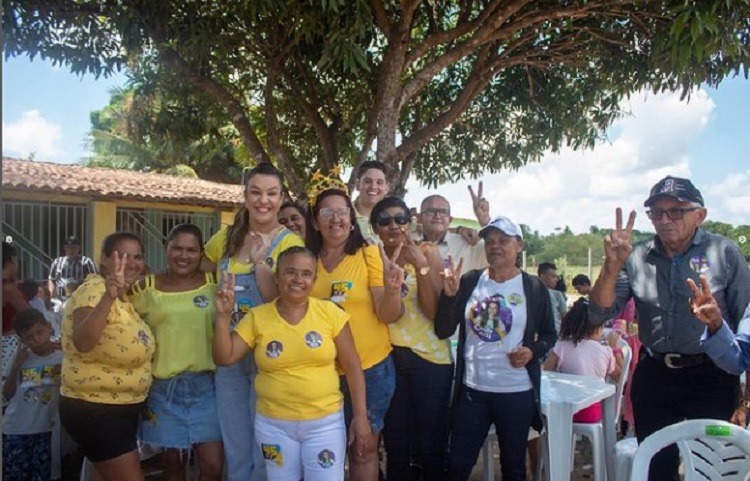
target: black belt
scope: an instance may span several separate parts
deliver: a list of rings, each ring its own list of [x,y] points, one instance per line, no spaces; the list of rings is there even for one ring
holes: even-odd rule
[[[703,364],[710,361],[710,359],[705,353],[693,354],[667,353],[658,353],[644,347],[645,352],[652,358],[663,362],[668,367],[673,369],[691,367]]]

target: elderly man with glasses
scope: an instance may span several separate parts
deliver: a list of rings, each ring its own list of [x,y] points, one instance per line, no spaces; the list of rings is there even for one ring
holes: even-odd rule
[[[669,176],[654,185],[644,205],[656,232],[653,238],[632,246],[630,241],[636,213],[631,211],[627,224],[623,226],[622,211],[617,208],[616,229],[605,237],[605,262],[598,279],[590,293],[590,311],[592,324],[602,323],[613,316],[631,296],[635,299],[642,347],[639,362],[633,375],[631,392],[637,437],[639,442],[660,429],[687,419],[705,418],[731,420],[740,399],[739,377],[719,368],[705,352],[701,342],[704,326],[695,314],[695,301],[691,302],[691,282],[700,285],[702,275],[727,324],[735,331],[750,300],[750,270],[738,246],[727,238],[707,232],[700,227],[707,214],[701,192],[687,179]],[[649,476],[650,481],[678,480],[678,449],[673,446],[664,450],[652,460]]]
[[[481,269],[488,266],[484,248],[484,242],[478,238],[475,230],[464,227],[457,227],[455,233],[450,231],[450,225],[452,221],[450,203],[441,195],[432,195],[423,199],[417,218],[422,228],[422,233],[425,241],[436,243],[445,267],[447,267],[449,254],[454,259],[454,263],[458,264],[459,258],[463,258],[463,268],[464,272],[475,269]],[[481,226],[489,223],[489,207],[481,196],[481,189],[478,196],[472,195],[477,211],[479,202],[483,205],[482,212],[486,211],[486,216],[478,216]]]

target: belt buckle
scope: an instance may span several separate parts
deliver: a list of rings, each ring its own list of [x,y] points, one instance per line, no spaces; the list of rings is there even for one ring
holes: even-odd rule
[[[677,353],[668,353],[664,355],[664,361],[666,366],[673,369],[678,369],[684,367],[682,366],[678,366],[673,364],[673,359],[678,359],[682,357],[681,354]]]

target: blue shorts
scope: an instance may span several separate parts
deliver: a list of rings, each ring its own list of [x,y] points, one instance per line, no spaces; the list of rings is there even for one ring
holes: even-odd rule
[[[389,408],[395,389],[396,376],[394,364],[390,353],[384,360],[364,371],[366,387],[366,394],[367,414],[373,433],[378,433],[382,431],[386,414]],[[340,382],[341,390],[344,396],[344,410],[347,432],[353,417],[351,396],[345,376],[340,376]]]
[[[2,479],[9,481],[49,481],[51,474],[51,432],[23,435],[2,434],[2,450],[3,454]]]
[[[147,400],[140,429],[140,438],[142,442],[158,447],[180,449],[189,449],[193,444],[213,442],[218,442],[222,440],[218,417],[213,373],[184,373],[170,379],[154,380]]]

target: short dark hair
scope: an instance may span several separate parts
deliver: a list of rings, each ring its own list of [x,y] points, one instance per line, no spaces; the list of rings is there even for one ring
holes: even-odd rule
[[[42,324],[49,325],[49,323],[42,312],[33,308],[29,308],[18,313],[13,319],[12,323],[15,330],[19,335],[23,332],[27,331],[37,324]]]
[[[202,233],[199,227],[193,224],[189,223],[182,223],[174,226],[170,231],[165,240],[165,245],[167,245],[173,240],[180,234],[188,234],[192,235],[197,238],[198,242],[199,242],[201,251],[203,250],[203,238]]]
[[[26,279],[19,284],[18,287],[25,299],[29,301],[38,295],[40,283],[33,279]]]
[[[15,248],[9,243],[3,240],[2,245],[2,255],[3,267],[5,267],[8,263],[12,262],[13,259],[17,257],[17,252]]]
[[[573,286],[586,285],[591,285],[591,281],[589,277],[587,275],[583,274],[579,274],[575,276],[574,276],[571,282]]]
[[[357,171],[356,179],[360,180],[366,171],[372,169],[376,169],[382,171],[387,179],[389,175],[388,168],[383,162],[372,160],[363,162],[358,168]]]
[[[380,216],[387,208],[398,207],[402,209],[410,222],[412,221],[410,210],[404,200],[398,197],[392,196],[388,196],[379,201],[373,208],[371,212],[369,221],[372,226],[375,227]]]
[[[350,197],[343,190],[337,189],[328,189],[319,194],[313,207],[306,218],[306,230],[305,243],[307,248],[317,256],[320,252],[323,243],[322,234],[314,228],[312,220],[316,217],[320,210],[321,201],[330,196],[340,196],[344,198],[350,210],[350,221],[352,230],[346,242],[344,249],[347,255],[351,255],[356,254],[357,250],[367,245],[356,218],[356,212]]]
[[[311,258],[317,263],[317,256],[309,249],[305,247],[301,246],[291,246],[280,253],[277,259],[276,263],[277,269],[282,263],[286,258],[296,254],[303,254],[307,255]]]
[[[294,208],[302,217],[306,217],[307,213],[307,210],[305,206],[291,200],[287,200],[282,203],[279,212],[284,209],[289,208]]]
[[[550,270],[557,270],[557,268],[555,264],[550,262],[543,262],[539,264],[538,269],[538,275],[540,276]]]
[[[142,240],[136,235],[132,233],[124,231],[119,231],[106,236],[102,242],[101,252],[104,256],[111,257],[114,252],[116,247],[120,242],[128,240],[133,241],[138,243],[141,249],[141,252],[144,252],[144,246]],[[104,273],[100,266],[99,272]]]

